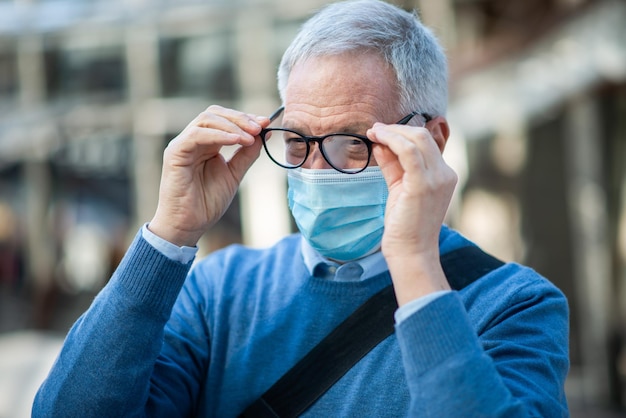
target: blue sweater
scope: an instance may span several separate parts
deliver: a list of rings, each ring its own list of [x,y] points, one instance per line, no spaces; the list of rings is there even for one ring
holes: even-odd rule
[[[392,282],[387,272],[359,282],[334,282],[310,276],[303,262],[298,235],[289,236],[270,249],[257,250],[234,245],[202,260],[189,272],[190,266],[168,260],[138,235],[112,278],[87,311],[72,328],[51,373],[38,392],[33,407],[33,417],[192,416],[232,417],[236,416],[371,295]],[[528,416],[557,417],[568,416],[563,384],[568,370],[568,308],[563,294],[533,270],[510,262],[458,292],[451,292],[426,305],[396,326],[396,333],[377,346],[306,412],[305,416],[326,417],[524,417]],[[440,240],[441,254],[469,244],[462,236],[444,227]]]

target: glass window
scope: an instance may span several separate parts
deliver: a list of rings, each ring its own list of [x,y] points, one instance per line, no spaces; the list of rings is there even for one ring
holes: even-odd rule
[[[117,97],[122,96],[125,91],[126,81],[124,57],[122,47],[114,47],[108,46],[106,47],[69,49],[71,50],[53,49],[47,50],[45,55],[46,65],[46,76],[49,94],[53,97],[92,94],[102,94]]]
[[[227,100],[235,98],[237,94],[236,77],[231,50],[231,35],[227,32],[200,37],[192,38],[170,38],[161,40],[160,47],[160,58],[163,95],[167,97],[186,96],[197,96],[220,100]]]
[[[132,140],[124,133],[112,128],[81,132],[77,130],[73,130],[67,134],[67,141],[52,155],[52,160],[56,166],[79,175],[91,177],[126,178],[131,163],[130,158],[132,154]]]
[[[18,80],[17,79],[16,56],[14,51],[0,51],[0,95],[12,95],[16,93]]]

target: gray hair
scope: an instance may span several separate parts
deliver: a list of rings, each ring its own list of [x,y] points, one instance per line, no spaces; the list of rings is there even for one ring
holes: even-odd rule
[[[433,33],[421,23],[417,15],[403,10],[393,5],[377,0],[351,0],[327,5],[302,26],[298,34],[283,55],[278,71],[278,87],[281,99],[285,99],[285,91],[289,75],[296,63],[311,57],[333,55],[356,51],[372,51],[380,55],[393,69],[396,75],[400,97],[400,110],[406,114],[416,110],[434,115],[445,115],[448,97],[448,86],[447,61],[442,48]]]

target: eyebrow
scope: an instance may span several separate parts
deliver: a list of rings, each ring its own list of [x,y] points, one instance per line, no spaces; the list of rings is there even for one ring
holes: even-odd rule
[[[367,130],[372,126],[367,123],[360,123],[352,123],[347,125],[343,125],[340,129],[334,129],[322,135],[326,135],[334,133],[342,133],[357,134],[364,135]],[[283,127],[297,132],[310,134],[308,130],[297,126],[298,125],[291,125],[288,123],[283,125]]]

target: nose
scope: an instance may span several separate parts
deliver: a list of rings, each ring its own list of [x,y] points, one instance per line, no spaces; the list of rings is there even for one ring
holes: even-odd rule
[[[332,166],[330,166],[322,154],[319,148],[319,144],[314,142],[311,146],[310,152],[305,162],[301,167],[308,169],[332,169]]]

